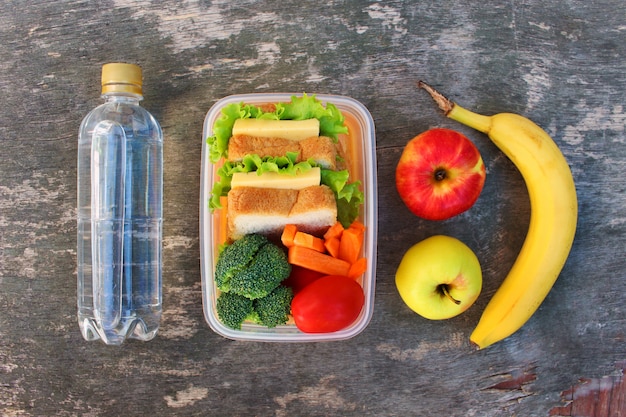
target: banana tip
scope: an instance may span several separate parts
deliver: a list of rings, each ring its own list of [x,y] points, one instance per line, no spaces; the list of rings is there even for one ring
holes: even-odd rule
[[[481,346],[477,343],[471,340],[470,339],[470,344],[473,349],[474,347],[474,350],[479,351],[477,350],[481,350]]]

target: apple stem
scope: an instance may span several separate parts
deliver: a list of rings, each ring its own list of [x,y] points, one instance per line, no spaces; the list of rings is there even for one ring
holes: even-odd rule
[[[450,300],[456,304],[458,305],[462,302],[461,301],[454,298],[453,298],[449,292],[448,285],[444,284],[443,284],[439,286],[439,290]]]

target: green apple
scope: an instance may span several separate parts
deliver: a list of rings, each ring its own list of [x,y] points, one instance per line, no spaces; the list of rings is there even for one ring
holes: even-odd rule
[[[449,236],[435,235],[420,242],[411,247],[404,255],[396,272],[395,281],[399,294],[408,307],[418,314],[428,319],[437,320],[451,318],[463,312],[473,304],[480,294],[482,287],[482,273],[480,264],[474,252],[462,242]]]

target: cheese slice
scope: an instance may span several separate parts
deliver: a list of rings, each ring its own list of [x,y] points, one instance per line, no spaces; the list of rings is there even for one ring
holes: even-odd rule
[[[321,177],[321,172],[319,167],[314,167],[305,172],[299,172],[295,175],[283,174],[272,172],[266,172],[260,175],[256,172],[240,173],[233,173],[231,181],[231,188],[250,187],[261,188],[284,189],[293,189],[297,190],[306,188],[315,185],[320,185]]]
[[[314,136],[319,136],[319,120],[314,118],[303,120],[273,120],[248,118],[246,119],[237,119],[233,126],[232,135],[244,135],[268,138],[282,138],[299,141]]]

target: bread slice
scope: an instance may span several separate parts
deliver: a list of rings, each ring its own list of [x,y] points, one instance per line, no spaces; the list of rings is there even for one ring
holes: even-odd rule
[[[261,157],[272,156],[283,156],[290,152],[294,152],[298,154],[298,159],[301,160],[301,148],[299,142],[283,138],[266,138],[247,135],[235,135],[230,138],[228,145],[228,160],[233,161],[241,161],[247,154],[257,154]]]
[[[324,185],[316,185],[299,190],[283,189],[274,189],[245,187],[232,189],[228,194],[228,235],[230,239],[235,240],[247,234],[259,233],[274,237],[278,236],[287,224],[296,224],[300,230],[315,234],[320,234],[337,221],[337,208],[334,194],[330,188]]]
[[[320,165],[321,167],[332,170],[337,170],[337,149],[336,145],[331,138],[323,136],[311,137],[300,141],[301,154],[302,160],[307,160],[312,159]]]
[[[228,159],[231,161],[241,161],[247,154],[257,154],[261,157],[272,156],[285,156],[288,152],[297,154],[296,162],[305,161],[312,158],[317,163],[321,166],[328,169],[336,170],[337,151],[336,146],[331,138],[323,136],[315,136],[298,141],[282,138],[267,138],[245,135],[235,135],[230,138],[228,146]]]

